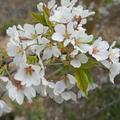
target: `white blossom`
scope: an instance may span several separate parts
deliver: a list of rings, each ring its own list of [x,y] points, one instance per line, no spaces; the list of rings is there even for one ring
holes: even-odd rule
[[[87,35],[84,31],[78,30],[80,31],[76,31],[74,37],[75,37],[75,41],[73,45],[75,49],[83,53],[84,53],[88,52],[91,48],[89,44],[87,43],[90,43],[93,39],[93,35]]]
[[[53,12],[55,13],[51,16],[50,17],[50,21],[61,23],[67,23],[71,21],[72,19],[72,17],[71,8],[68,8],[64,6],[62,7],[57,8],[59,9],[55,9]]]
[[[70,39],[70,35],[73,34],[74,30],[73,28],[73,24],[71,23],[70,22],[67,26],[67,28],[65,25],[61,24],[57,24],[55,27],[55,32],[52,36],[52,39],[55,41],[61,42],[65,40],[68,41],[72,41]],[[67,46],[69,42],[64,44],[66,45],[64,46]]]
[[[34,88],[32,87],[27,87],[22,85],[20,81],[15,80],[14,78],[12,79],[10,79],[6,77],[1,77],[0,79],[4,81],[5,82],[7,82],[6,88],[8,92],[8,96],[10,97],[12,101],[16,100],[18,104],[20,104],[21,105],[24,101],[24,96],[26,96],[29,102],[32,102],[32,98],[36,96],[36,92]]]
[[[108,57],[108,50],[109,46],[108,42],[104,41],[102,41],[102,38],[99,38],[92,44],[91,49],[89,52],[89,54],[90,54],[98,61],[106,60]]]
[[[36,86],[40,84],[41,80],[41,79],[43,76],[41,74],[41,68],[39,66],[33,65],[29,65],[25,64],[27,65],[23,66],[20,67],[15,75],[15,79],[19,81],[21,81],[22,86],[23,85],[27,85],[25,86],[30,87],[31,85],[35,85]]]
[[[82,6],[78,5],[80,6],[75,7],[72,9],[72,13],[74,17],[74,20],[76,20],[80,23],[77,24],[83,25],[87,23],[87,18],[86,20],[87,17],[95,14],[95,12],[91,12],[88,10],[84,10]]]

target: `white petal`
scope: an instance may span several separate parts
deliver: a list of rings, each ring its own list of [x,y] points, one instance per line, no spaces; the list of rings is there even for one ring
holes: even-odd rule
[[[64,101],[62,97],[60,96],[55,96],[54,100],[59,104],[60,104]]]
[[[38,11],[42,12],[43,10],[43,3],[41,1],[37,6]]]
[[[56,1],[54,0],[50,0],[48,3],[48,8],[50,9],[54,7]]]
[[[78,53],[78,50],[75,50],[71,52],[70,55],[73,59]]]
[[[70,92],[71,98],[73,101],[77,101],[77,96],[74,92]]]
[[[49,83],[43,76],[42,80],[42,84],[46,86],[50,85],[49,84]]]
[[[67,76],[69,80],[70,84],[71,84],[75,85],[76,83],[76,78],[73,76],[69,74],[67,74]]]
[[[39,23],[35,25],[35,29],[37,34],[42,34],[43,32],[44,27],[43,26],[43,25]]]
[[[74,25],[71,21],[69,24],[68,22],[67,29],[68,34],[73,34],[74,32]]]
[[[68,40],[67,38],[64,42],[64,47],[66,47],[70,42],[69,38]]]
[[[61,5],[67,7],[69,6],[70,2],[70,0],[61,0]]]
[[[39,44],[46,44],[50,42],[47,38],[43,37],[44,38],[38,37],[38,40]]]
[[[59,81],[55,84],[54,93],[55,95],[59,95],[60,94],[64,91],[66,87],[64,81]]]
[[[52,50],[48,48],[46,48],[43,53],[43,60],[47,59],[47,60],[51,58],[52,56]]]
[[[73,59],[70,63],[73,67],[78,68],[80,68],[81,64],[79,60],[75,59]]]
[[[106,60],[108,57],[108,51],[101,51],[96,54],[91,55],[95,58],[97,59],[95,60],[101,61]]]
[[[30,102],[32,102],[32,98],[36,96],[36,92],[34,88],[30,87],[26,87],[28,88],[25,88],[24,93],[27,98],[29,101]]]
[[[9,80],[9,78],[7,77],[0,77],[1,80],[5,82],[8,82]]]
[[[84,54],[80,54],[80,62],[84,64],[88,62],[88,57]]]
[[[23,103],[24,97],[23,93],[19,92],[17,92],[16,97],[16,101],[21,105]]]
[[[101,62],[107,69],[110,69],[111,65],[111,63],[109,61],[105,60]]]
[[[39,95],[40,94],[42,96],[47,96],[46,86],[40,85],[38,86],[36,86],[35,89]]]
[[[52,49],[53,54],[55,57],[59,57],[61,54],[60,50],[56,47],[58,46],[53,46]]]
[[[16,28],[16,26],[12,26],[14,27],[9,27],[6,32],[7,32],[7,35],[13,38],[16,37],[20,36],[19,35],[18,32]]]
[[[32,34],[35,34],[35,30],[33,25],[29,24],[25,24],[24,27],[26,34],[30,34],[28,35]]]
[[[107,41],[101,41],[101,43],[100,41],[98,45],[100,45],[98,47],[102,50],[107,50],[109,47],[109,45]]]
[[[58,33],[54,33],[52,36],[52,39],[55,41],[62,42],[64,40],[64,36],[62,34]]]
[[[120,75],[120,63],[115,63],[111,65],[110,72],[110,79],[112,83],[114,83],[114,79],[119,73]]]
[[[61,24],[57,24],[55,27],[55,31],[58,33],[61,33],[63,35],[65,32],[65,25]]]
[[[61,95],[62,98],[67,101],[71,99],[71,94],[68,92],[63,92]]]

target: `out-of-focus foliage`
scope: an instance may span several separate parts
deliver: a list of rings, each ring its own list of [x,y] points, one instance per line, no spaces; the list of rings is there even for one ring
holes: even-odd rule
[[[115,0],[104,0],[105,4],[110,4]]]
[[[39,100],[34,100],[34,102],[30,104],[31,103],[24,104],[24,105],[20,107],[16,104],[14,104],[14,112],[15,116],[24,116],[25,118],[25,120],[45,120],[45,110],[41,101]]]

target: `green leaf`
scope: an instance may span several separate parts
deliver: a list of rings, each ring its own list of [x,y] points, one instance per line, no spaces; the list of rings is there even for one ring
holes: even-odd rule
[[[3,57],[3,58],[8,57],[7,52],[4,50],[6,49],[0,48],[0,58]]]
[[[75,69],[75,76],[77,80],[77,85],[80,90],[81,90],[87,97],[88,93],[87,89],[90,82],[87,75],[85,71],[81,69]]]
[[[27,63],[30,64],[34,64],[38,63],[39,60],[37,56],[33,55],[29,55],[28,57],[27,55]]]
[[[89,84],[92,84],[93,82],[93,77],[92,76],[91,69],[84,69],[85,72],[88,78],[89,82]]]
[[[90,69],[96,66],[98,63],[97,61],[93,59],[89,59],[89,60],[86,64],[82,64],[81,68],[84,69]]]
[[[46,26],[47,26],[47,24],[43,14],[34,13],[33,11],[32,15],[34,19],[37,23],[40,23]]]
[[[47,11],[48,10],[44,10],[43,14],[44,16],[44,18],[48,27],[53,31],[53,26],[49,19],[49,15]]]
[[[115,46],[115,47],[120,48],[120,40],[118,40]]]
[[[35,13],[33,11],[32,15],[35,19],[37,23],[38,22],[44,25],[49,27],[52,32],[54,31],[53,25],[51,21],[49,19],[49,15],[50,17],[49,13],[49,9],[48,8],[44,6],[43,8],[43,12],[41,14]]]
[[[5,66],[1,66],[0,69],[0,76],[2,76],[6,75],[7,71],[7,65],[3,65]]]

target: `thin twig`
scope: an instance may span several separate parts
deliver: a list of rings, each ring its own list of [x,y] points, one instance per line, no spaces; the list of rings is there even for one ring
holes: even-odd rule
[[[54,66],[59,65],[63,65],[63,63],[54,63],[52,64],[46,64],[46,66]]]
[[[48,79],[53,76],[60,72],[63,68],[62,66],[61,68],[60,68],[54,72],[47,76]]]

